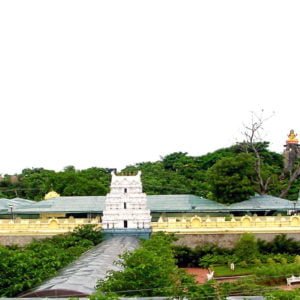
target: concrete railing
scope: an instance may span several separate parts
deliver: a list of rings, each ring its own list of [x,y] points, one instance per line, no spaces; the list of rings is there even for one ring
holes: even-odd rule
[[[78,226],[88,224],[96,224],[99,226],[101,226],[99,218],[95,218],[91,219],[83,218],[78,219],[70,217],[72,218],[64,218],[60,219],[56,218],[42,219],[21,219],[17,218],[13,220],[0,219],[0,235],[46,235],[50,235],[68,232],[72,231]]]
[[[262,232],[272,232],[276,233],[291,232],[300,232],[300,216],[249,216],[225,218],[226,217],[203,217],[196,216],[189,218],[160,218],[158,221],[151,224],[153,232],[161,231],[170,232],[181,234],[188,234],[223,233]]]

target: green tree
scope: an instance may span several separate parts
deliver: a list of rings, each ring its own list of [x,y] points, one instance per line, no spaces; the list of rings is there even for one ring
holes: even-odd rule
[[[220,202],[225,203],[232,203],[239,202],[248,198],[255,193],[255,189],[251,180],[251,176],[253,176],[253,157],[248,154],[238,154],[234,157],[227,157],[223,158],[218,161],[211,167],[207,173],[207,180],[210,186],[211,191],[213,195],[213,198]]]
[[[45,280],[56,275],[59,270],[70,263],[77,258],[84,252],[91,248],[98,242],[102,240],[99,236],[99,232],[95,231],[91,225],[86,227],[82,227],[72,233],[52,237],[41,240],[34,241],[24,247],[8,247],[0,246],[0,296],[11,297],[33,288]]]
[[[141,247],[130,253],[126,253],[122,255],[120,263],[124,269],[123,271],[112,271],[106,279],[98,282],[97,286],[98,292],[115,292],[123,296],[142,296],[146,297],[161,296],[182,296],[185,292],[185,287],[195,284],[194,279],[176,266],[171,243],[170,237],[163,234],[154,234],[149,240],[143,241]]]

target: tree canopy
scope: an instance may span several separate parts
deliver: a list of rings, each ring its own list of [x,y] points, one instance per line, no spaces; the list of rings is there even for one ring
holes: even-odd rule
[[[169,154],[154,162],[143,162],[128,166],[120,172],[124,174],[136,173],[138,169],[142,171],[143,191],[150,195],[165,194],[193,194],[224,203],[238,202],[246,199],[255,193],[262,194],[266,193],[279,197],[284,189],[287,199],[296,200],[300,186],[300,181],[298,177],[292,182],[286,177],[282,177],[283,161],[283,155],[268,150],[269,142],[259,142],[254,145],[256,153],[247,143],[241,143],[200,156],[191,156],[184,152],[177,152]],[[62,196],[105,195],[109,192],[110,176],[110,170],[96,167],[80,170],[68,165],[64,170],[58,172],[41,168],[25,169],[19,174],[11,175],[4,175],[0,180],[0,197],[7,198],[18,197],[35,200],[41,200],[48,191],[54,190]],[[257,152],[259,156],[259,177],[257,171]]]

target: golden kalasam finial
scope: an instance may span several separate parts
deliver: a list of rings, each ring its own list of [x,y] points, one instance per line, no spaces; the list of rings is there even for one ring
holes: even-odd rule
[[[55,198],[60,197],[60,194],[59,194],[53,190],[49,192],[44,196],[44,200],[48,200],[52,198]]]
[[[293,129],[291,129],[289,135],[288,134],[287,144],[298,144],[299,142],[297,138],[296,139],[297,135],[297,133],[296,135]]]

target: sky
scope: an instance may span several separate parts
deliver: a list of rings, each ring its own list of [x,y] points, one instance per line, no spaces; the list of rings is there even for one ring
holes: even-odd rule
[[[24,168],[41,167],[56,170],[72,165],[79,169],[91,167],[123,168],[127,165],[148,161],[156,161],[168,154],[180,151],[194,156],[203,155],[243,140],[243,127],[251,122],[251,112],[260,112],[263,108],[265,117],[272,116],[264,125],[264,139],[270,141],[270,150],[281,153],[289,130],[293,129],[300,134],[299,104],[300,90],[300,1],[267,1],[261,0],[239,1],[175,1],[154,0],[148,1],[86,1],[70,0],[33,1],[1,0],[0,5],[0,85],[1,135],[0,174],[20,173]]]

